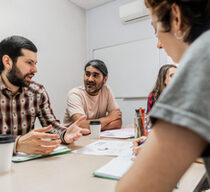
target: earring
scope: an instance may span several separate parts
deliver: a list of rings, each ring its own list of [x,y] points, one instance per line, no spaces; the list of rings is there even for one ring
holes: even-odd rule
[[[186,34],[186,32],[182,32],[184,33],[180,36],[177,35],[177,32],[175,32],[174,35],[177,40],[179,40],[183,39]]]

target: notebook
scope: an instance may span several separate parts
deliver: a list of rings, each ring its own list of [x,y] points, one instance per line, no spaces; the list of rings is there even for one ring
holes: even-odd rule
[[[40,158],[48,157],[51,156],[63,154],[68,152],[72,151],[72,150],[64,146],[60,146],[57,148],[51,153],[47,155],[30,155],[20,152],[19,151],[16,155],[12,157],[12,161],[15,162],[22,162],[35,159]]]
[[[119,129],[108,130],[101,132],[100,136],[102,137],[117,138],[133,138],[135,135],[134,128],[123,128]]]
[[[119,180],[126,172],[131,166],[133,163],[132,159],[131,161],[132,156],[130,155],[126,156],[118,156],[118,157],[113,159],[103,166],[97,170],[93,173],[94,176],[108,179]]]

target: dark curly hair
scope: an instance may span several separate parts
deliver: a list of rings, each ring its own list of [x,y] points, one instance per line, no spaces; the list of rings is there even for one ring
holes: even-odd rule
[[[4,65],[3,64],[2,59],[4,55],[7,55],[12,59],[13,63],[16,63],[18,57],[23,55],[22,50],[22,49],[26,49],[35,52],[37,52],[37,48],[33,43],[33,42],[26,38],[21,36],[11,36],[7,38],[2,40],[0,43],[0,75],[4,69]]]

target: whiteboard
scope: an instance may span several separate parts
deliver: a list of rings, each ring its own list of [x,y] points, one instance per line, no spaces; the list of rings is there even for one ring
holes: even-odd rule
[[[108,79],[108,83],[113,91],[115,97],[120,98],[126,98],[147,97],[151,91],[155,83],[157,76],[160,64],[159,63],[159,51],[157,48],[157,38],[148,38],[150,39],[145,39],[126,43],[112,46],[93,50],[93,59],[99,59],[104,61],[108,69],[109,74]]]

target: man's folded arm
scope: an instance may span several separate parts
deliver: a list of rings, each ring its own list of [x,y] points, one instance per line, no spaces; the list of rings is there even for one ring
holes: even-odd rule
[[[101,125],[102,129],[111,122],[111,119],[107,116],[105,117],[104,117],[96,119],[92,119],[84,120],[80,125],[81,128],[85,128],[89,129],[90,128],[89,126],[89,122],[92,121],[100,121],[101,123]],[[71,118],[72,121],[74,122],[78,120],[82,115],[83,117],[83,114],[74,114]]]

